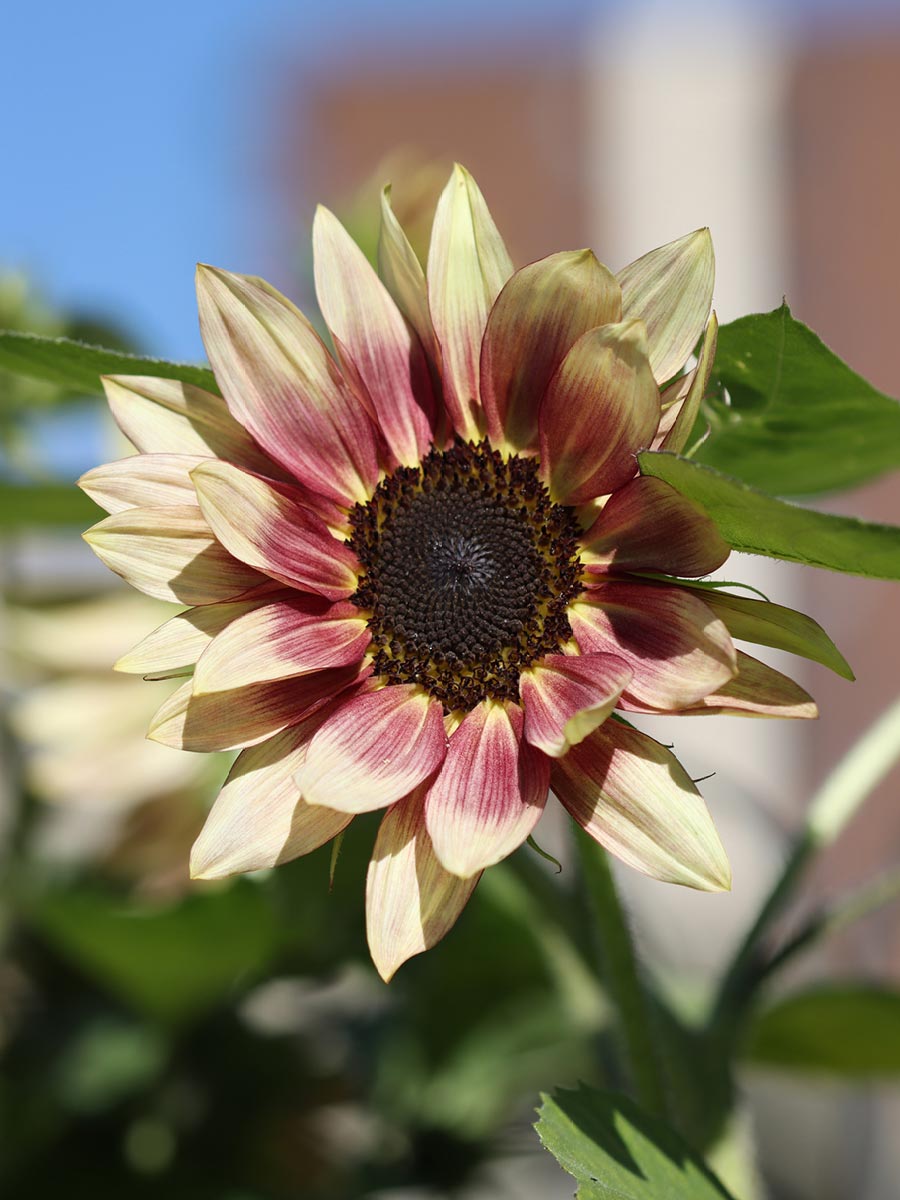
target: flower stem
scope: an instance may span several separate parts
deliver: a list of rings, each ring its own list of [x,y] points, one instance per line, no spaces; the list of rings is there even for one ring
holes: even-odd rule
[[[640,977],[639,966],[626,915],[620,900],[605,851],[587,834],[578,829],[576,836],[578,855],[596,926],[602,981],[610,996],[618,1021],[628,1069],[638,1101],[647,1112],[665,1116],[666,1098],[654,1036],[653,1016]]]

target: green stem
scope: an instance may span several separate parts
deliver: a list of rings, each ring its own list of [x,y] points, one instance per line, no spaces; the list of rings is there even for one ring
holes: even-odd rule
[[[619,1025],[629,1072],[637,1098],[646,1111],[661,1115],[666,1114],[666,1100],[654,1035],[653,1019],[640,976],[639,967],[626,916],[618,894],[605,851],[589,835],[578,830],[576,836],[578,855],[597,930],[602,979],[612,1002]]]

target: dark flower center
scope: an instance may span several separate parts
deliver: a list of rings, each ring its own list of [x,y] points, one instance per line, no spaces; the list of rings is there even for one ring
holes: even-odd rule
[[[401,467],[380,483],[368,503],[356,505],[349,515],[353,532],[350,543],[364,570],[353,603],[366,612],[373,642],[374,670],[392,683],[420,683],[449,710],[472,708],[485,698],[517,699],[519,672],[545,654],[557,651],[572,635],[565,609],[579,590],[578,528],[571,510],[553,503],[537,472],[537,460],[514,456],[506,460],[486,442],[455,445],[447,451],[432,451],[418,467]]]

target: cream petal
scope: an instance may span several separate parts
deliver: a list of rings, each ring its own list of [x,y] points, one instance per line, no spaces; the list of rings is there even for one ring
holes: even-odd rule
[[[381,223],[378,247],[378,266],[383,283],[399,309],[418,336],[431,364],[439,370],[440,364],[440,353],[430,315],[425,275],[418,258],[395,215],[390,202],[390,186],[383,188],[381,199]]]
[[[425,800],[425,821],[439,860],[449,872],[467,879],[506,857],[527,839],[544,809],[549,783],[549,759],[523,740],[523,713],[517,706],[486,700],[469,712],[449,739],[446,759]]]
[[[480,356],[482,339],[491,307],[514,268],[478,186],[468,172],[457,164],[437,204],[427,266],[428,297],[433,326],[441,351],[445,402],[455,431],[466,440],[480,438],[484,426],[480,403]]]
[[[446,744],[440,704],[414,685],[391,685],[355,697],[339,707],[314,737],[297,782],[306,801],[352,813],[376,810],[394,803],[433,773],[443,760]]]
[[[676,709],[692,705],[728,682],[736,672],[736,653],[725,626],[695,594],[676,586],[617,581],[600,583],[570,607],[568,615],[575,638],[584,653],[609,653],[625,661],[634,673],[624,695],[656,708]]]
[[[631,668],[622,660],[606,654],[548,655],[520,675],[520,696],[525,715],[524,736],[528,742],[550,757],[559,758],[606,720],[633,676]]]
[[[546,388],[566,354],[582,334],[598,326],[621,321],[621,291],[613,275],[599,263],[590,250],[557,253],[518,270],[505,284],[490,312],[484,337],[480,368],[481,392],[489,434],[495,446],[505,442],[515,451],[538,449],[538,409]]]
[[[209,461],[196,468],[192,475],[202,511],[216,537],[235,557],[287,585],[320,594],[332,600],[342,599],[352,594],[357,587],[356,558],[344,542],[332,536],[322,520],[301,502],[304,493],[298,489],[253,475],[227,463]]]
[[[187,604],[206,604],[235,598],[265,582],[265,577],[234,557],[214,537],[200,509],[194,506],[172,506],[157,508],[131,508],[107,517],[85,533],[84,538],[104,564],[140,591],[159,599]]]
[[[480,878],[479,873],[464,880],[448,872],[437,858],[424,822],[424,786],[389,808],[382,820],[368,871],[366,893],[367,933],[370,952],[381,977],[387,982],[401,965],[410,958],[431,948],[452,928]]]
[[[660,419],[659,392],[649,367],[644,326],[637,320],[593,328],[578,339],[563,360],[547,388],[539,412],[539,422],[542,468],[553,498],[561,504],[579,505],[622,486],[637,473],[636,452],[649,446]]]
[[[703,228],[645,254],[616,275],[622,289],[623,317],[641,319],[647,327],[650,363],[657,382],[662,384],[672,378],[683,366],[696,345],[705,326],[712,302],[715,268],[712,240],[708,229]]]
[[[98,504],[110,514],[137,507],[190,506],[196,505],[197,498],[189,472],[205,460],[198,456],[179,454],[141,454],[91,469],[78,479],[78,486]]]
[[[661,441],[659,449],[680,453],[688,446],[710,378],[715,357],[717,342],[718,324],[716,315],[713,311],[708,322],[697,366],[692,375],[691,382],[686,395],[679,407],[674,422]]]
[[[664,747],[647,736],[611,719],[553,765],[552,787],[561,802],[587,833],[623,862],[656,879],[708,891],[729,890],[731,883],[730,866],[706,806],[678,760]]]
[[[322,720],[318,714],[239,754],[191,852],[191,877],[195,879],[216,879],[239,873],[274,867],[317,849],[346,828],[353,816],[303,802],[293,778],[303,762],[309,741]]]
[[[268,597],[251,600],[210,604],[188,609],[167,621],[145,637],[115,663],[114,670],[131,674],[158,675],[194,664],[215,636],[239,617],[268,602]]]
[[[201,265],[198,269],[197,284],[201,329],[209,359],[230,410],[268,453],[306,487],[345,506],[368,499],[378,476],[375,434],[370,419],[347,385],[311,324],[286,298],[262,281]]]

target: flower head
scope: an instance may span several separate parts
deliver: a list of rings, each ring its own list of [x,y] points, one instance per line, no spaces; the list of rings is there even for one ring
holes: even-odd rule
[[[658,878],[712,891],[729,887],[728,862],[697,788],[668,750],[631,726],[621,713],[741,712],[757,715],[814,716],[810,698],[790,680],[735,649],[729,631],[735,612],[715,594],[687,582],[720,566],[729,549],[706,514],[664,483],[637,475],[636,451],[652,446],[684,447],[713,360],[712,247],[706,230],[652,252],[615,276],[588,251],[558,253],[516,271],[473,178],[457,166],[438,203],[425,275],[384,195],[377,274],[332,214],[320,208],[313,227],[317,295],[335,347],[333,357],[302,314],[263,281],[203,266],[197,274],[202,333],[223,399],[171,380],[114,378],[105,382],[113,413],[140,454],[88,473],[81,485],[113,514],[85,535],[103,561],[148,594],[191,606],[146,638],[119,666],[141,674],[194,671],[153,718],[152,738],[188,750],[242,749],[193,850],[192,871],[204,879],[267,867],[306,853],[340,833],[358,812],[385,810],[368,872],[367,905],[370,948],[382,976],[439,940],[455,921],[484,869],[504,859],[530,835],[552,790],[578,823],[624,861]],[[681,373],[710,320],[698,366]]]

